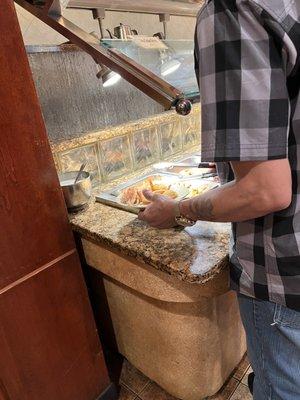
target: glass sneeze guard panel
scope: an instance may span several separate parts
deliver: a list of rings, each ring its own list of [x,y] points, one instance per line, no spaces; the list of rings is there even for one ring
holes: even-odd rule
[[[191,40],[162,40],[166,47],[165,49],[147,48],[140,47],[134,40],[108,39],[102,39],[100,43],[108,48],[115,49],[119,51],[174,87],[184,93],[185,97],[189,99],[199,99],[200,95],[194,68],[194,42]]]
[[[194,69],[193,41],[179,40],[171,40],[161,41],[157,38],[138,35],[133,35],[125,41],[118,39],[105,39],[101,42],[93,35],[88,33],[62,14],[68,2],[61,0],[47,0],[44,7],[34,6],[32,0],[14,0],[17,4],[62,35],[82,50],[89,54],[100,67],[97,76],[102,79],[102,83],[108,85],[108,81],[112,79],[112,75],[110,71],[114,72],[165,108],[167,110],[174,108],[179,115],[187,115],[191,112],[192,103],[200,100]],[[157,7],[161,5],[160,0],[155,0]],[[86,0],[96,3],[101,0]],[[156,12],[150,10],[151,14]],[[135,0],[137,5],[139,0]]]

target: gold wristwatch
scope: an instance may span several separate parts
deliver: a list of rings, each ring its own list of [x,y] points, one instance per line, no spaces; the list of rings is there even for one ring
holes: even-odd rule
[[[180,211],[180,205],[181,201],[180,201],[176,203],[175,208],[175,221],[179,226],[186,227],[190,227],[195,225],[196,223],[197,222],[193,220],[182,215]]]

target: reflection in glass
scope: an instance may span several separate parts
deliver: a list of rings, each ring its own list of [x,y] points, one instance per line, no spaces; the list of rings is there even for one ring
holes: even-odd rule
[[[185,94],[186,97],[194,97],[199,95],[199,91],[194,69],[194,42],[187,40],[163,40],[165,48],[144,48],[134,41],[130,40],[108,39],[103,39],[101,43],[110,48],[114,48],[130,58],[162,79]]]
[[[161,74],[164,78],[165,77],[179,69],[181,62],[180,61],[175,59],[170,59],[172,60],[167,61],[162,64],[161,70]]]

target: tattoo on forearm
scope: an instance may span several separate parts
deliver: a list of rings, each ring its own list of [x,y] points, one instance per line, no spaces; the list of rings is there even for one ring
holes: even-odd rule
[[[198,219],[201,220],[214,221],[213,204],[210,198],[197,198],[190,202],[189,207],[189,213]]]

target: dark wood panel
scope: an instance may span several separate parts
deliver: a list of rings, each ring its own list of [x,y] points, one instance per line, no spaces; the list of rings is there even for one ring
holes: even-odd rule
[[[110,384],[78,257],[51,154],[22,39],[12,0],[0,0],[0,200],[1,233],[0,238],[0,400],[95,400]]]
[[[90,307],[76,252],[65,259],[0,295],[0,346],[1,350],[0,363],[0,392],[5,399],[40,400],[93,400],[109,386],[109,380],[94,321],[90,317]]]
[[[48,141],[42,116],[36,95],[23,42],[12,0],[0,0],[0,8],[0,111],[0,214],[1,228],[0,251],[0,289],[74,247],[63,200]]]

